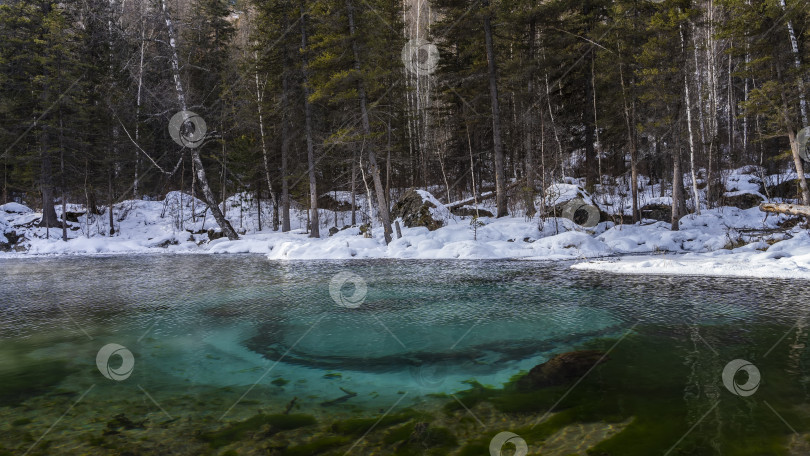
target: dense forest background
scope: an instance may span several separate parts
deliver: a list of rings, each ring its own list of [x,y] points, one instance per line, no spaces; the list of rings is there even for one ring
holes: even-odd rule
[[[723,172],[751,164],[763,175],[793,170],[799,176],[786,196],[810,205],[797,134],[807,124],[810,47],[810,2],[806,0],[407,0],[403,3],[378,0],[63,0],[0,1],[0,202],[20,201],[43,208],[42,225],[58,226],[54,204],[79,203],[96,212],[126,199],[159,198],[174,189],[194,193],[206,201],[226,235],[237,237],[215,206],[238,191],[272,202],[271,227],[289,231],[290,205],[311,209],[334,203],[322,197],[336,190],[371,196],[388,240],[391,235],[389,208],[407,187],[427,188],[445,203],[495,190],[498,216],[532,216],[546,209],[535,204],[549,184],[567,177],[583,178],[586,190],[618,189],[633,201],[632,221],[639,221],[637,188],[660,183],[663,195],[672,196],[673,220],[700,208],[724,204]],[[204,140],[186,148],[173,140],[169,128],[172,117],[185,109],[197,113],[207,126]],[[318,236],[317,211],[312,210],[311,235]]]

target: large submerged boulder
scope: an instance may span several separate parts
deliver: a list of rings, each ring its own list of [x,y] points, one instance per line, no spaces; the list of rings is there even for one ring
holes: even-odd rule
[[[405,226],[410,228],[415,227],[425,227],[432,231],[437,229],[443,226],[444,222],[440,217],[438,213],[439,206],[446,211],[441,203],[428,192],[411,188],[404,193],[394,206],[392,210],[392,218],[401,218]]]
[[[547,387],[567,384],[577,380],[587,373],[594,366],[607,360],[606,353],[598,350],[580,350],[556,355],[548,361],[532,368],[526,375],[518,380],[516,386],[521,390],[530,390]]]

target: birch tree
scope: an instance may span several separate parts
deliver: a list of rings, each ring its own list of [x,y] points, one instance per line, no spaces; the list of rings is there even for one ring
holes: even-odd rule
[[[200,155],[199,147],[191,147],[190,152],[194,172],[201,188],[204,198],[208,207],[223,233],[227,236],[229,240],[236,240],[239,238],[236,232],[223,214],[210,187]],[[180,75],[180,62],[177,49],[178,45],[174,28],[174,24],[167,5],[167,0],[161,0],[161,6],[169,39],[171,72],[173,77],[176,95],[179,107],[183,111],[187,111],[186,95]]]
[[[305,130],[309,183],[310,205],[310,232],[309,237],[316,238],[320,238],[319,226],[318,203],[318,196],[316,176],[316,164],[314,154],[314,142],[312,124],[312,108],[310,100],[308,57],[307,18],[308,14],[306,10],[305,4],[302,0],[301,7],[300,25],[301,43],[300,53],[301,63],[301,70],[303,81]]]

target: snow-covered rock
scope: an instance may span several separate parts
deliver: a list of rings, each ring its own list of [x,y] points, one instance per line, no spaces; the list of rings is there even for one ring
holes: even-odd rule
[[[440,201],[427,191],[414,189],[410,189],[397,201],[392,210],[392,217],[402,219],[404,225],[409,228],[418,227],[425,227],[432,231],[442,227],[451,216],[450,212]]]
[[[7,212],[7,213],[24,214],[33,212],[31,209],[21,204],[15,202],[12,202],[0,205],[0,211]]]

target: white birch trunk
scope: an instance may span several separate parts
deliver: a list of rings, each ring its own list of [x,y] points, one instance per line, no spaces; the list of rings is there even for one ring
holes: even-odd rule
[[[803,77],[799,74],[797,81],[800,103],[800,112],[803,124],[804,127],[808,126],[807,106],[806,97],[806,92]],[[787,25],[791,47],[794,58],[794,65],[797,70],[799,70],[801,66],[800,54],[794,28],[791,20],[787,20]],[[780,0],[780,5],[787,15],[787,10],[785,0]]]
[[[696,213],[700,215],[700,202],[696,179],[695,160],[695,148],[692,127],[692,120],[690,94],[688,80],[688,72],[684,71],[684,93],[687,118],[688,136],[690,151],[690,169],[692,184],[693,197]],[[684,31],[681,29],[681,34],[682,46],[685,51],[685,44]]]
[[[277,231],[279,226],[278,213],[278,199],[276,194],[273,189],[266,143],[262,109],[264,89],[264,85],[260,84],[258,69],[255,69],[254,73],[256,90],[256,96],[257,112],[260,131],[262,154],[266,180],[268,188],[274,208],[273,219],[273,230]],[[258,53],[254,50],[254,58],[258,66]],[[260,205],[258,210],[261,211]]]
[[[206,202],[211,212],[224,234],[231,240],[237,240],[238,236],[233,228],[221,212],[208,182],[203,166],[198,148],[191,148],[191,153],[193,168],[199,181]],[[176,37],[173,24],[167,6],[167,0],[161,0],[161,5],[165,20],[169,37],[169,43],[171,50],[171,57],[170,61],[175,85],[176,94],[181,110],[186,111],[187,107],[185,94],[180,76]]]
[[[138,79],[136,101],[135,138],[135,142],[139,144],[140,121],[143,79],[144,61],[145,48],[146,44],[145,35],[145,21],[142,17],[141,32],[140,55],[139,64]],[[136,160],[134,172],[133,194],[135,199],[139,199],[139,178],[140,155],[136,149]]]

